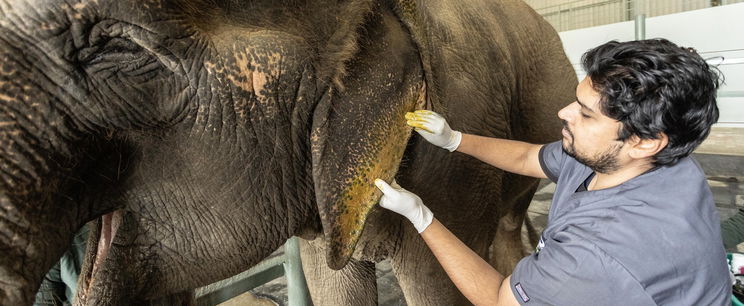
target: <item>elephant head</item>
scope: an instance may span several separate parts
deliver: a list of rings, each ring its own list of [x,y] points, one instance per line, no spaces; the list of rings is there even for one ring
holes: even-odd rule
[[[82,304],[155,298],[193,288],[236,273],[258,262],[291,236],[307,230],[323,232],[329,246],[327,261],[332,268],[342,268],[350,257],[369,213],[381,195],[372,184],[373,178],[393,179],[412,131],[405,125],[404,112],[424,107],[436,97],[427,95],[425,79],[428,70],[424,46],[417,46],[415,18],[410,15],[411,4],[357,0],[340,1],[98,0],[61,1],[57,0],[9,1],[0,1],[0,251],[0,304],[30,304],[42,277],[68,246],[76,229],[91,220],[96,220],[78,295]],[[184,267],[196,267],[198,278],[184,276]]]

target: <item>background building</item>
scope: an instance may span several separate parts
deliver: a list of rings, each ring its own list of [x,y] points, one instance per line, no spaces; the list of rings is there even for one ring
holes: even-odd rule
[[[719,91],[719,100],[720,118],[708,140],[698,149],[697,153],[720,154],[739,157],[731,166],[740,176],[744,167],[744,17],[744,0],[561,0],[525,0],[531,6],[556,28],[560,35],[567,55],[574,66],[578,77],[583,79],[584,73],[580,66],[581,55],[589,49],[610,40],[624,41],[647,38],[666,38],[682,46],[695,48],[712,65],[716,66],[724,76],[725,82]]]
[[[634,20],[636,16],[642,14],[648,17],[659,16],[712,7],[744,2],[744,0],[524,0],[555,27],[558,32]]]

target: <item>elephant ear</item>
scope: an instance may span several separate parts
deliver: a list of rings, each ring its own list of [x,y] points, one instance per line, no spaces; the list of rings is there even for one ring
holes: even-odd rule
[[[343,39],[343,35],[332,38],[327,49],[330,54],[345,55],[354,54],[346,60],[334,62],[342,67],[322,67],[328,71],[334,71],[318,81],[331,85],[321,98],[314,112],[311,136],[313,175],[316,198],[327,247],[327,264],[334,269],[343,269],[351,256],[363,230],[367,216],[382,195],[373,183],[375,178],[391,181],[397,171],[412,130],[405,123],[405,113],[423,105],[425,89],[422,72],[417,52],[407,33],[389,8],[374,5],[360,20],[352,31],[342,28],[338,31],[349,34]],[[321,54],[324,63],[333,63],[331,55]],[[351,46],[354,52],[335,52]]]
[[[431,40],[429,36],[430,31],[428,31],[421,12],[417,6],[417,2],[413,0],[391,0],[392,9],[400,21],[406,28],[419,53],[419,59],[421,63],[424,74],[424,80],[429,86],[425,103],[422,108],[430,110],[435,108],[442,110],[442,105],[440,102],[440,96],[437,90],[442,87],[437,85],[437,81],[432,70],[432,51]]]

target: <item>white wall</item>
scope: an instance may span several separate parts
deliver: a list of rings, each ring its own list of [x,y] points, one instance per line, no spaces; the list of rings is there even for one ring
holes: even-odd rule
[[[739,95],[744,94],[744,17],[744,3],[735,4],[655,17],[646,19],[646,38],[665,38],[682,46],[695,48],[705,59],[711,58],[711,63],[717,64],[724,76],[726,81],[720,90],[719,104],[720,114],[718,127],[744,127],[744,97],[730,97],[731,94]],[[630,21],[564,32],[559,33],[563,42],[565,50],[580,79],[585,75],[580,66],[580,56],[589,49],[610,40],[626,41],[635,39],[634,22]],[[723,55],[724,61],[712,59]]]
[[[631,20],[637,15],[644,14],[648,17],[658,16],[711,7],[713,5],[724,5],[744,2],[744,0],[523,0],[532,7],[559,31],[565,31]]]

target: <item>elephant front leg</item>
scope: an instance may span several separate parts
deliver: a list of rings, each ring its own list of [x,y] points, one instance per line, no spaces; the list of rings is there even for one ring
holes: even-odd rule
[[[411,306],[426,305],[471,305],[453,284],[422,239],[412,228],[407,229],[399,249],[391,259],[392,266],[405,297],[407,305]]]
[[[522,238],[522,227],[527,217],[527,210],[539,183],[537,179],[509,173],[506,173],[503,182],[502,190],[504,190],[502,205],[512,208],[499,218],[497,229],[491,247],[491,254],[490,263],[500,272],[504,275],[510,275],[517,263],[533,249],[535,245],[529,245],[524,242]],[[541,233],[534,232],[534,228],[530,229],[531,225],[528,225],[528,235],[534,236],[527,239],[529,244],[534,244]]]
[[[322,238],[318,238],[312,242],[301,239],[300,245],[303,268],[312,300],[315,306],[323,306],[348,305],[352,306],[377,305],[378,297],[375,270],[375,263],[351,259],[345,267],[340,270],[334,270],[328,267],[325,256],[326,252],[321,246],[314,245]]]
[[[500,218],[498,224],[498,228],[492,244],[490,263],[497,270],[506,276],[511,274],[514,268],[521,258],[527,255],[525,251],[525,244],[522,239],[522,226],[525,216],[516,216],[509,214]]]

